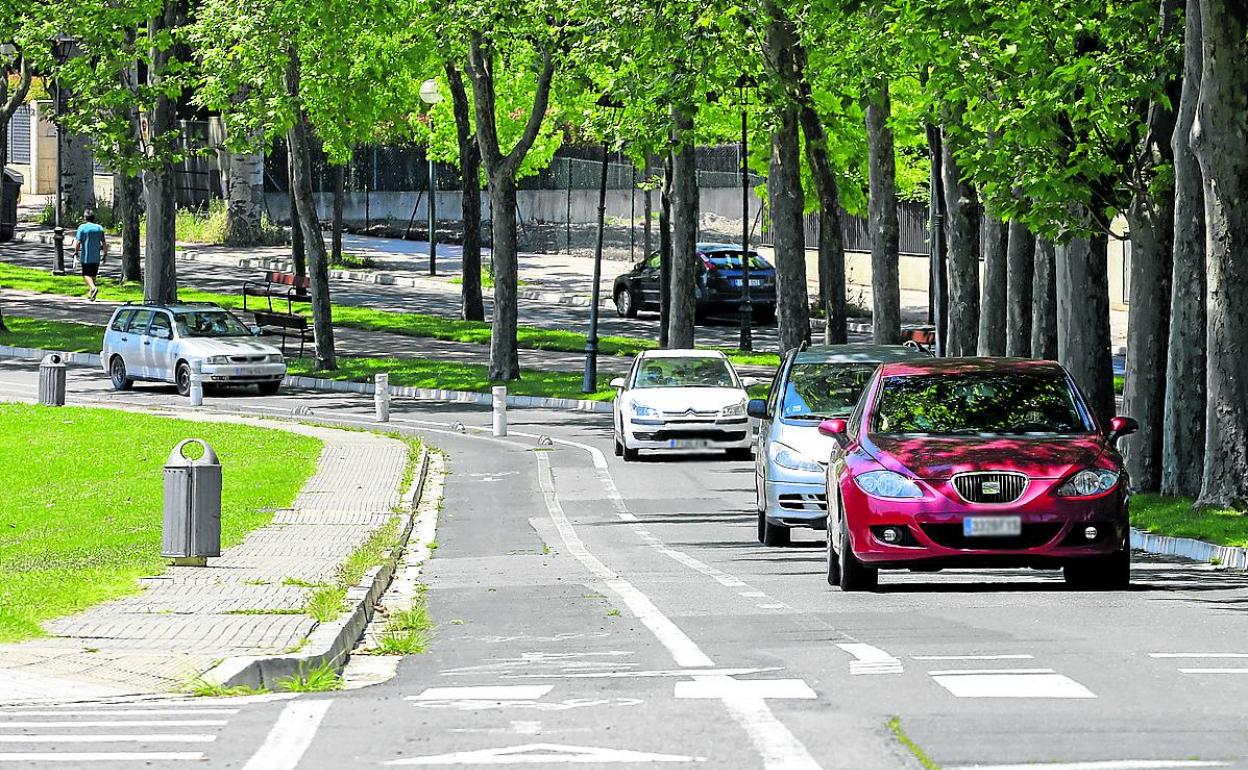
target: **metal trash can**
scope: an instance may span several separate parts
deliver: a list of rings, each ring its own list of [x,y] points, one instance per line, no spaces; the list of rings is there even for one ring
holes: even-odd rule
[[[197,439],[185,439],[174,447],[164,468],[162,556],[173,560],[174,565],[187,566],[205,566],[207,557],[220,556],[222,468],[215,451],[204,441]],[[204,453],[197,459],[188,458],[184,452],[189,444],[200,444]]]
[[[0,242],[10,241],[14,237],[17,220],[17,210],[24,178],[20,173],[6,168],[0,175]]]
[[[38,393],[38,400],[41,405],[48,406],[64,406],[66,391],[66,367],[62,354],[53,353],[46,356],[41,360],[39,368]]]

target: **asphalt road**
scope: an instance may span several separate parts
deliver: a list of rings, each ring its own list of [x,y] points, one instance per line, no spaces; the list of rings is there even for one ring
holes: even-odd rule
[[[708,457],[624,463],[611,455],[609,417],[512,410],[507,440],[488,437],[489,413],[457,406],[395,401],[393,426],[416,432],[449,453],[450,469],[434,555],[423,574],[437,631],[428,653],[403,659],[393,680],[365,689],[273,701],[194,705],[226,710],[209,729],[150,726],[125,745],[37,741],[48,729],[16,726],[30,717],[0,711],[0,761],[6,751],[134,751],[135,766],[178,767],[152,752],[203,752],[208,767],[335,768],[398,766],[564,765],[862,769],[920,767],[888,727],[893,719],[937,767],[1090,770],[1248,766],[1248,576],[1138,556],[1132,590],[1108,593],[1071,593],[1056,573],[1003,571],[884,574],[878,593],[842,595],[823,582],[821,537],[806,533],[789,549],[766,549],[755,542],[749,464]],[[270,400],[243,395],[209,399],[208,408],[288,414],[294,406],[310,406],[316,418],[356,421],[371,413],[370,400],[338,394],[296,393]],[[141,387],[120,396],[107,392],[102,374],[71,370],[71,401],[112,400],[155,406],[181,403],[167,388]],[[30,398],[35,389],[32,365],[0,361],[0,399]],[[190,732],[213,737],[198,743],[147,739]],[[117,710],[87,704],[71,720]],[[37,736],[26,742],[4,742],[17,734]],[[551,447],[538,446],[538,434],[555,439]],[[95,767],[87,760],[54,765]]]

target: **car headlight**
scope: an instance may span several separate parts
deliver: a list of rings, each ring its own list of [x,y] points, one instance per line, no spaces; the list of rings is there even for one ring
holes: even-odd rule
[[[798,451],[784,444],[777,442],[770,445],[770,451],[772,462],[781,467],[792,470],[815,473],[823,473],[823,467],[817,462]]]
[[[206,364],[211,365],[224,365],[229,363],[229,359],[228,356],[222,355],[217,355],[213,356],[206,357]]]
[[[269,363],[284,363],[284,356],[279,353],[274,354],[268,354],[265,360]]]
[[[745,416],[747,404],[744,400],[739,403],[724,407],[720,413],[720,417],[740,417]]]
[[[630,401],[630,407],[636,417],[644,417],[655,418],[659,417],[659,411],[654,408],[640,404],[634,401]]]
[[[1089,497],[1102,495],[1111,491],[1117,484],[1119,480],[1119,474],[1115,471],[1104,469],[1086,469],[1080,471],[1067,480],[1057,491],[1057,495],[1065,497]]]
[[[923,497],[923,492],[915,482],[893,471],[882,470],[864,473],[854,477],[854,481],[862,491],[873,497],[891,499],[914,499]]]

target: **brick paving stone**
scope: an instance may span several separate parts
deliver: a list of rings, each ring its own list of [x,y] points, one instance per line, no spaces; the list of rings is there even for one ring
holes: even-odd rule
[[[116,687],[135,694],[177,689],[225,657],[273,655],[298,647],[318,623],[308,615],[288,611],[302,608],[314,587],[289,584],[293,581],[314,585],[333,581],[342,562],[393,516],[402,499],[400,487],[408,459],[408,447],[403,442],[369,433],[336,430],[323,427],[225,418],[317,437],[325,443],[317,468],[289,510],[278,511],[270,524],[255,531],[203,568],[169,567],[164,574],[140,580],[140,593],[43,624],[51,636],[18,644],[0,645],[0,681],[33,682],[70,680]],[[72,698],[73,692],[48,692],[46,699]],[[34,685],[15,688],[29,701]]]

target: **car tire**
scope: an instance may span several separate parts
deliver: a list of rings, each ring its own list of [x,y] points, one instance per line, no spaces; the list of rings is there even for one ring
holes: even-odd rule
[[[623,447],[621,442],[618,436],[613,436],[613,443],[614,455],[617,457],[621,457],[623,454]]]
[[[825,530],[827,535],[825,545],[826,569],[826,576],[829,586],[839,586],[841,578],[840,572],[839,557],[833,545],[833,523],[831,514],[829,514],[826,523]]]
[[[189,397],[190,393],[190,385],[191,371],[188,363],[184,361],[180,361],[176,366],[175,371],[175,385],[178,395],[185,397]]]
[[[753,460],[753,455],[752,450],[749,446],[744,448],[727,449],[727,455],[728,459],[738,461],[749,461]]]
[[[878,570],[867,566],[857,559],[853,554],[849,536],[848,527],[843,514],[840,521],[841,544],[838,556],[839,585],[844,592],[854,592],[872,590],[878,586]]]
[[[278,379],[278,381],[259,383],[258,387],[261,396],[274,396],[278,394],[282,385],[282,381]]]
[[[614,295],[614,299],[617,315],[622,318],[636,318],[638,313],[638,304],[631,290],[625,287],[618,288]]]
[[[1063,575],[1065,582],[1073,588],[1084,590],[1123,590],[1129,587],[1131,575],[1130,549],[1128,545],[1109,555],[1068,563],[1064,566]]]
[[[625,437],[621,435],[620,440],[620,454],[625,462],[636,462],[639,458],[639,450],[628,448]]]
[[[790,545],[791,539],[791,530],[787,527],[773,524],[767,521],[765,515],[763,517],[763,545],[770,547],[786,547]]]
[[[119,355],[115,355],[110,361],[109,371],[113,389],[116,391],[122,391],[131,390],[135,381],[127,376],[127,370],[123,358]]]
[[[757,515],[757,541],[761,544],[765,543],[766,523],[765,512],[759,511]]]

